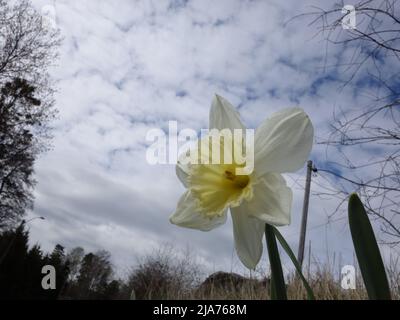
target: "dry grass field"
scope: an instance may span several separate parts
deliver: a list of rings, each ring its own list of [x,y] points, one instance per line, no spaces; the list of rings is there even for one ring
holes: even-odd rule
[[[126,286],[126,295],[130,295],[131,289],[134,288],[136,299],[141,300],[155,299],[168,300],[180,300],[184,299],[207,300],[263,300],[270,299],[269,291],[268,278],[260,276],[251,279],[232,273],[214,273],[212,277],[217,276],[214,282],[206,280],[209,276],[205,275],[199,265],[195,263],[189,256],[177,256],[171,249],[166,251],[162,250],[146,258],[134,269],[130,271]],[[310,266],[305,266],[304,270],[315,270],[311,272],[306,271],[305,274],[317,300],[353,300],[368,299],[359,270],[356,271],[356,289],[343,290],[339,278],[339,272],[329,265],[322,265],[315,262]],[[286,276],[288,299],[297,300],[303,300],[307,299],[306,291],[295,273]],[[398,260],[393,260],[387,268],[387,273],[391,286],[393,299],[400,299],[400,274],[397,263]]]

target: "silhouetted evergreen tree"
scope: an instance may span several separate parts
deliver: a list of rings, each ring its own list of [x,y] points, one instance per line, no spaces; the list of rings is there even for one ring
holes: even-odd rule
[[[69,264],[66,259],[64,251],[64,247],[57,243],[53,251],[48,259],[48,264],[53,266],[56,270],[56,290],[51,290],[51,298],[56,299],[60,296],[61,292],[65,290],[67,285],[67,280],[69,273]]]
[[[7,231],[0,235],[0,299],[58,299],[61,291],[65,286],[68,275],[68,262],[65,261],[64,248],[60,245],[56,246],[51,255],[43,255],[39,245],[35,245],[30,250],[28,245],[29,239],[29,233],[25,229],[24,223],[21,223],[19,227],[14,231]],[[53,265],[56,271],[56,290],[44,290],[42,287],[42,280],[45,275],[41,272],[44,265]]]
[[[25,266],[25,279],[26,299],[48,299],[48,292],[44,292],[41,283],[43,276],[41,272],[43,267],[46,263],[45,264],[45,259],[39,245],[36,244],[28,251]]]
[[[5,232],[1,238],[0,272],[0,298],[24,298],[26,291],[23,287],[26,280],[25,273],[25,267],[28,249],[28,234],[23,223],[14,231]]]

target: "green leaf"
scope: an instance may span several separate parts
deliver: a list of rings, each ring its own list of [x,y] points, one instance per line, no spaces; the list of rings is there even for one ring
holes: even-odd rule
[[[278,250],[275,235],[272,226],[266,224],[265,228],[265,232],[266,240],[271,268],[271,300],[287,300],[286,287],[283,274],[282,267]]]
[[[315,300],[315,297],[313,292],[310,286],[302,273],[302,269],[289,245],[288,244],[277,228],[273,227],[273,231],[276,237],[286,252],[289,257],[292,261],[295,267],[297,272],[301,279],[307,292],[308,300]]]
[[[382,259],[373,230],[370,221],[362,203],[357,194],[351,194],[348,205],[349,223],[354,246],[361,272],[367,291],[368,295],[371,300],[390,300],[391,298],[390,290],[385,270]]]

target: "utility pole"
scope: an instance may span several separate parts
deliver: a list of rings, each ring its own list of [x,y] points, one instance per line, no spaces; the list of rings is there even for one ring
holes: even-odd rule
[[[307,164],[307,173],[305,191],[304,197],[302,217],[300,237],[299,243],[298,256],[298,261],[300,265],[302,268],[304,257],[305,244],[306,234],[307,220],[308,216],[309,200],[310,194],[311,180],[313,168],[313,163],[310,159]]]

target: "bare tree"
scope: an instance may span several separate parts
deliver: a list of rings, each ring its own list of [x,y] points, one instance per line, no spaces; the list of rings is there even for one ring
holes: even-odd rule
[[[0,43],[1,47],[0,56],[0,82],[3,83],[17,77],[24,78],[36,87],[45,86],[49,84],[48,68],[55,63],[58,54],[58,47],[61,40],[59,30],[50,27],[42,15],[34,9],[29,0],[20,0],[13,6],[4,0],[0,0]],[[42,89],[50,90],[47,87]]]
[[[53,97],[54,87],[48,72],[49,68],[57,57],[57,50],[61,40],[58,30],[50,28],[41,15],[32,6],[30,1],[26,0],[14,1],[14,6],[5,0],[0,0],[0,86],[1,90],[0,105],[0,229],[18,222],[24,214],[26,209],[32,207],[33,201],[32,190],[35,184],[33,176],[33,166],[37,155],[47,149],[49,138],[51,137],[49,123],[55,117],[54,101]]]
[[[133,291],[135,295],[135,299],[139,300],[148,299],[178,299],[189,295],[191,291],[195,289],[200,282],[201,272],[201,268],[196,262],[190,250],[179,251],[171,245],[167,244],[147,255],[141,259],[138,265],[130,270],[126,284],[123,289],[125,298],[129,297]]]
[[[66,259],[68,262],[70,272],[69,273],[68,282],[72,283],[72,282],[77,280],[82,262],[83,259],[85,255],[85,252],[83,248],[79,247],[76,247],[71,250],[67,253]]]
[[[341,155],[340,160],[330,164],[325,168],[317,168],[321,175],[329,177],[334,187],[318,194],[336,196],[343,200],[339,203],[344,204],[349,191],[356,191],[361,195],[370,214],[379,222],[383,233],[381,239],[384,243],[396,245],[400,243],[400,116],[400,2],[395,0],[369,0],[356,3],[353,12],[343,10],[345,3],[336,4],[330,9],[317,8],[305,16],[312,17],[310,25],[318,29],[317,33],[326,40],[326,69],[328,64],[330,48],[339,46],[340,51],[336,51],[336,62],[334,66],[341,76],[341,90],[350,87],[359,94],[363,94],[366,102],[361,106],[345,106],[334,112],[330,136],[319,141],[332,151]],[[344,29],[342,23],[345,16],[356,13],[357,23],[355,28]],[[360,158],[364,150],[374,155],[366,159]]]

